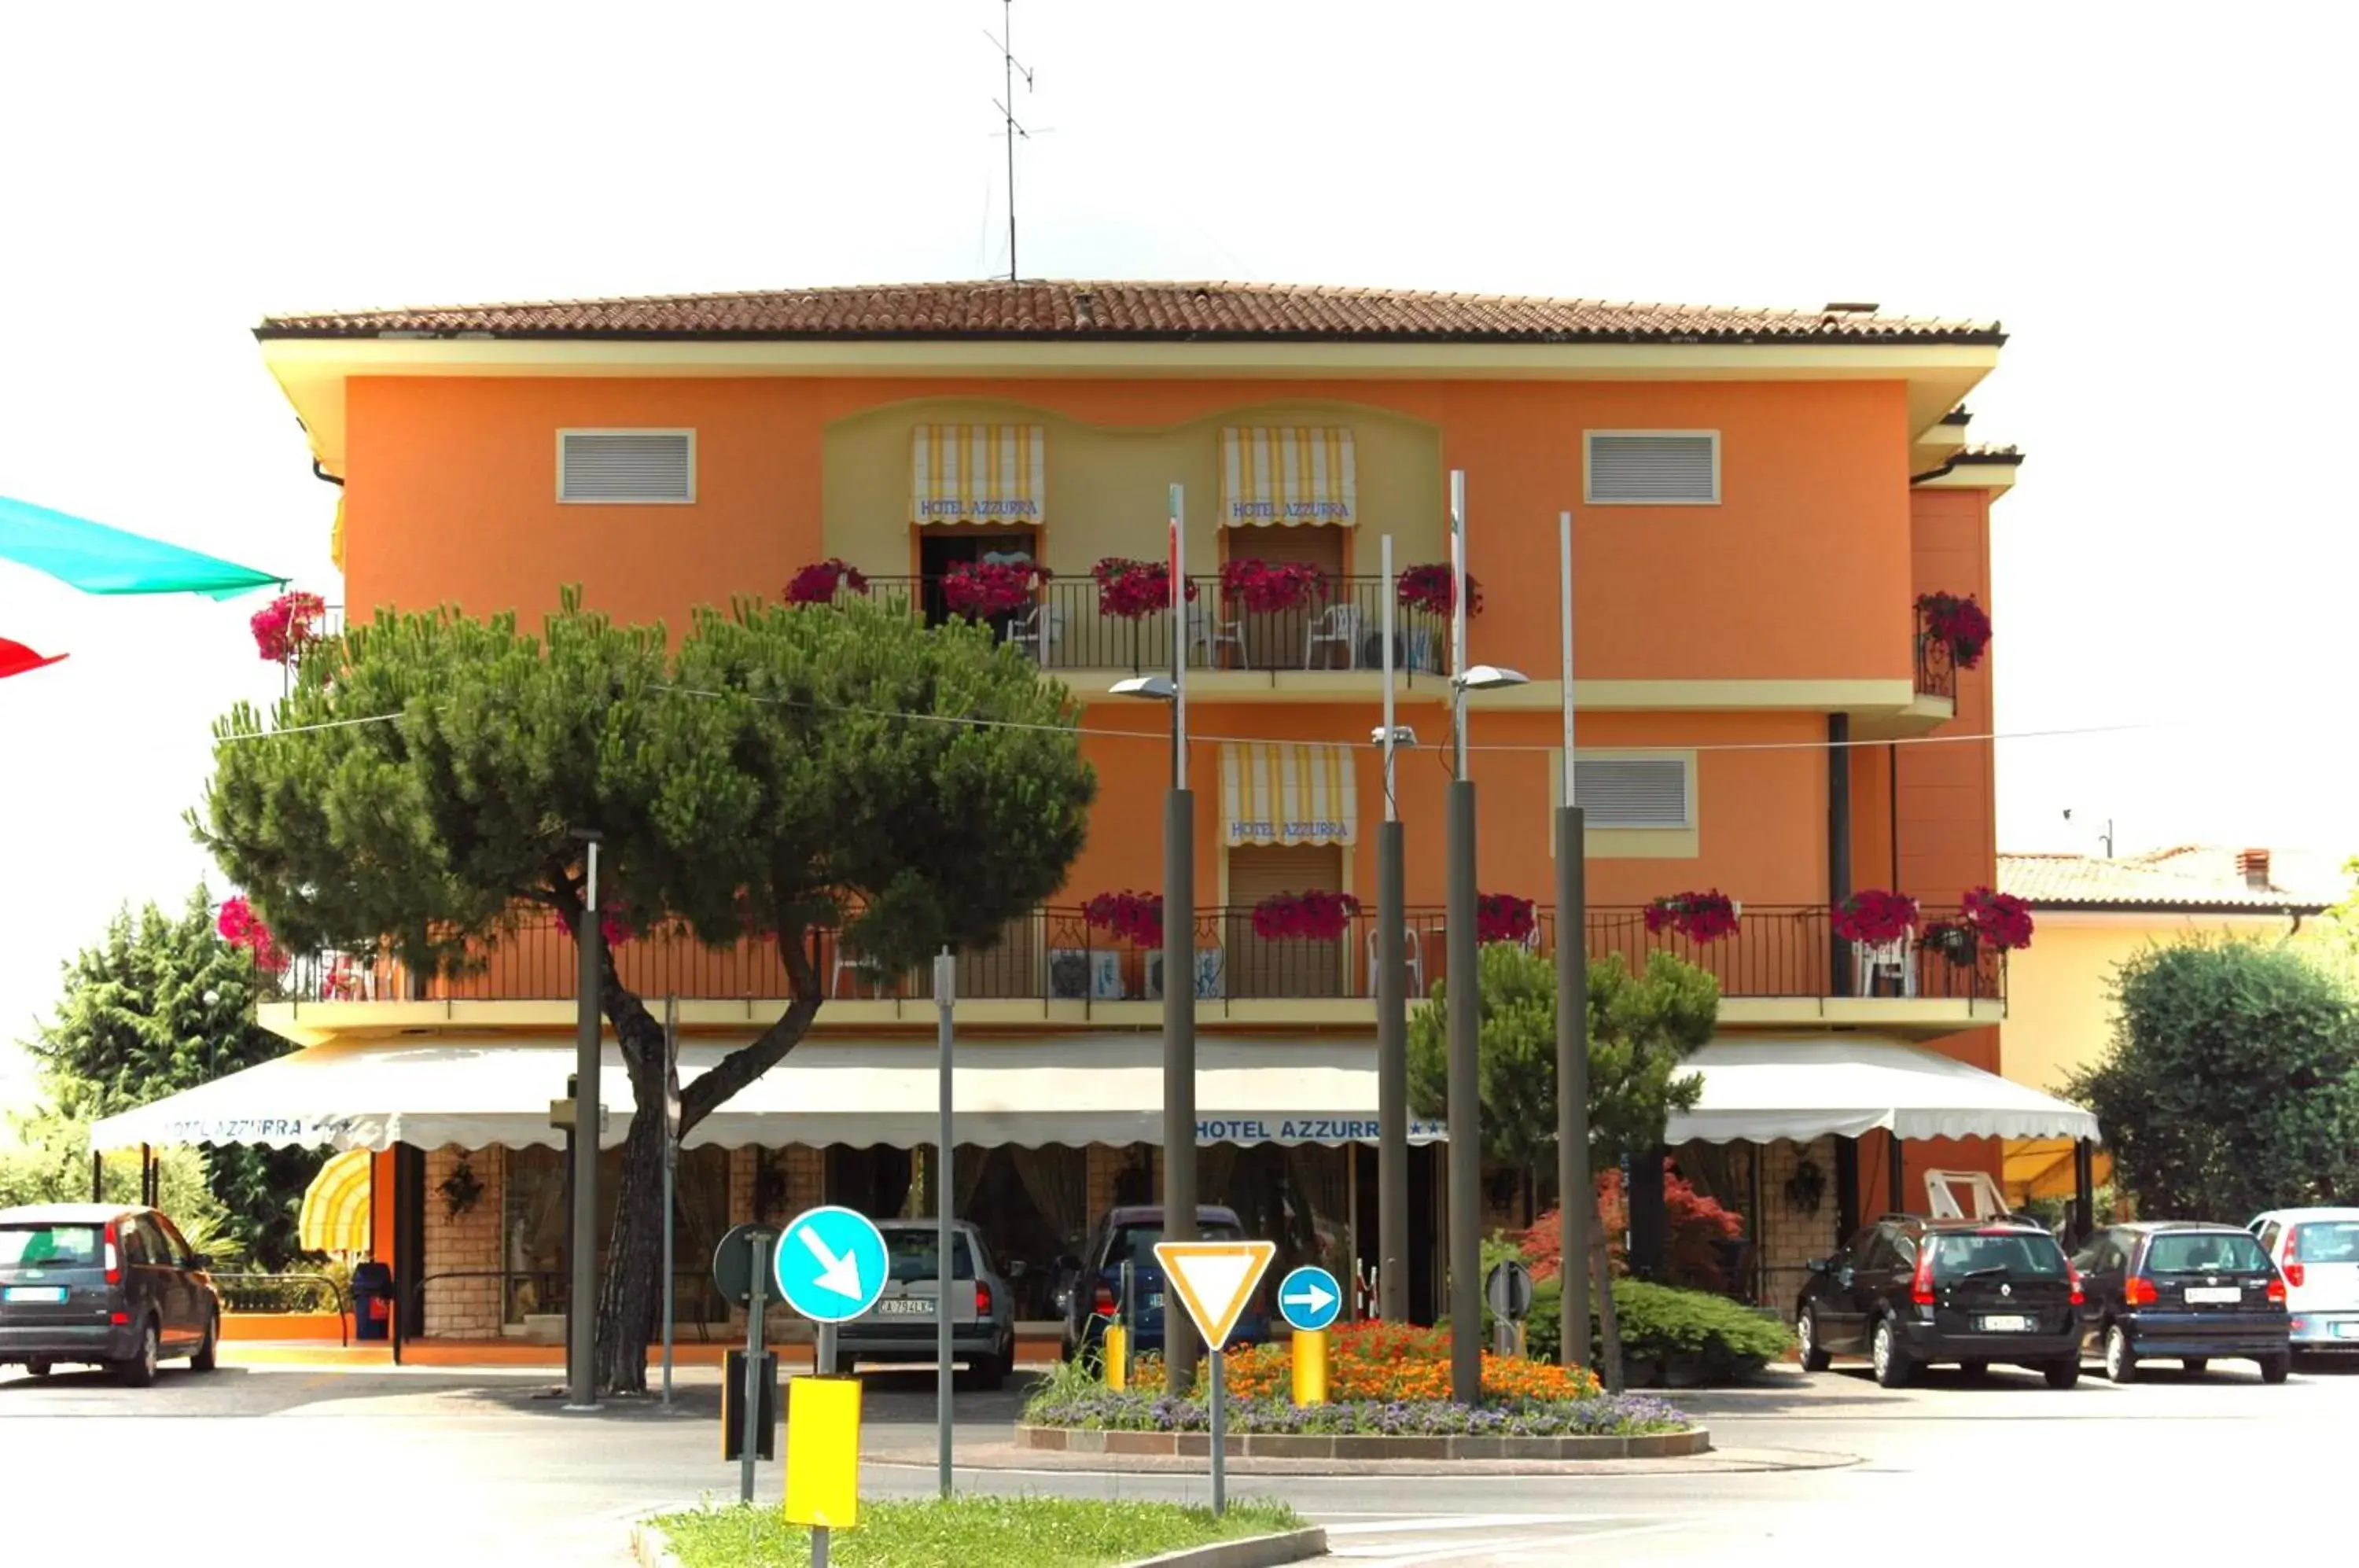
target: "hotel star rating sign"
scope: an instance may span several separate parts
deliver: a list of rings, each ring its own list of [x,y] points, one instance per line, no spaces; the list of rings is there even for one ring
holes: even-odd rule
[[[867,1217],[847,1208],[831,1205],[810,1209],[787,1225],[773,1253],[773,1272],[782,1298],[791,1309],[815,1323],[836,1323],[858,1317],[874,1306],[881,1294],[888,1271],[887,1251],[880,1231]]]
[[[1276,1244],[1266,1241],[1158,1243],[1154,1250],[1170,1285],[1211,1350],[1221,1350],[1226,1343],[1251,1296],[1275,1257]]]

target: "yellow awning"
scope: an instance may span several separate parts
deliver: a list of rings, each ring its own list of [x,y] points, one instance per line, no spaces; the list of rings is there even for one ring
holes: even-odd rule
[[[919,526],[963,523],[1042,523],[1045,510],[1045,427],[1036,426],[935,425],[916,427],[912,434],[912,522]]]
[[[1356,480],[1352,430],[1333,428],[1230,428],[1223,430],[1223,523],[1227,527],[1326,525],[1350,527],[1356,521]]]
[[[2062,1138],[2011,1139],[2005,1147],[2002,1186],[2010,1203],[2022,1204],[2035,1198],[2069,1198],[2076,1195],[2073,1141]],[[2093,1151],[2093,1185],[2103,1186],[2112,1180],[2111,1154],[2102,1147]]]
[[[360,1253],[370,1249],[373,1153],[366,1149],[352,1149],[334,1155],[324,1163],[303,1196],[299,1223],[299,1245],[306,1251]]]
[[[1353,748],[1343,746],[1289,744],[1233,743],[1221,746],[1222,791],[1226,844],[1351,844],[1356,841],[1356,778]]]

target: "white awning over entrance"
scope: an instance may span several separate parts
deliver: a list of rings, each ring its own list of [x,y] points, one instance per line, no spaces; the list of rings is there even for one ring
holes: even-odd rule
[[[561,1145],[562,1134],[549,1124],[550,1101],[563,1097],[575,1048],[562,1041],[413,1037],[318,1045],[98,1122],[91,1134],[95,1150],[150,1144],[242,1143],[367,1149]],[[955,1070],[955,1136],[962,1144],[1159,1144],[1162,1111],[1161,1040],[1154,1034],[1093,1034],[961,1042]],[[687,1145],[930,1145],[936,1134],[937,1053],[933,1041],[842,1040],[810,1040],[686,1135]],[[1375,1141],[1377,1094],[1374,1040],[1199,1038],[1199,1142],[1329,1144]],[[616,1047],[608,1045],[602,1077],[605,1147],[622,1143],[634,1102]],[[690,1083],[739,1044],[689,1041],[681,1046],[680,1079]],[[1412,1124],[1412,1141],[1440,1141],[1440,1125]]]
[[[1770,1039],[1718,1039],[1696,1052],[1686,1063],[1704,1077],[1701,1100],[1694,1109],[1669,1116],[1667,1142],[1809,1140],[1823,1135],[1855,1137],[1874,1129],[1890,1130],[1905,1139],[1976,1137],[2099,1138],[2098,1123],[2090,1112],[1962,1062],[1899,1041],[1874,1036],[1845,1034]]]

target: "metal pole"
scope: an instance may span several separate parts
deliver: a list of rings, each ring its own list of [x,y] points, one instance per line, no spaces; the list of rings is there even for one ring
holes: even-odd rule
[[[937,1181],[937,1299],[936,1305],[938,1478],[940,1497],[951,1497],[953,1388],[951,1299],[955,1287],[952,1214],[953,1192],[953,1021],[956,959],[947,945],[933,962],[933,983],[938,1012],[939,1072],[938,1146],[940,1173]]]
[[[1384,815],[1377,842],[1377,887],[1378,1202],[1378,1315],[1387,1322],[1405,1323],[1408,1316],[1408,1249],[1409,1165],[1406,1011],[1404,831],[1397,815],[1396,757],[1395,642],[1397,628],[1397,589],[1393,579],[1392,539],[1388,534],[1382,539],[1384,702],[1383,771]]]
[[[1572,517],[1569,510],[1560,515],[1562,728],[1561,798],[1557,820],[1557,1045],[1560,1247],[1562,1331],[1560,1358],[1567,1367],[1585,1367],[1589,1361],[1590,1276],[1579,1260],[1586,1258],[1596,1215],[1590,1162],[1588,1027],[1586,996],[1585,811],[1577,802],[1574,676]]]
[[[663,1179],[663,1258],[661,1402],[668,1407],[672,1402],[676,1326],[675,1215],[679,1141],[669,1102],[665,1109],[665,1140]],[[665,1005],[666,1081],[668,1092],[676,1092],[677,1033],[677,996],[667,996]]]
[[[577,1058],[572,1179],[571,1295],[569,1305],[569,1409],[595,1408],[595,1310],[598,1287],[597,1234],[600,1122],[602,931],[597,882],[599,839],[587,837],[585,894],[578,934]]]
[[[92,1178],[91,1201],[95,1203],[103,1202],[103,1173],[104,1159],[103,1153],[93,1152],[92,1158]]]
[[[1482,1291],[1480,1267],[1481,1188],[1479,1024],[1479,954],[1476,940],[1476,801],[1468,772],[1464,675],[1466,609],[1464,472],[1452,470],[1450,480],[1453,586],[1452,710],[1455,769],[1449,791],[1447,911],[1447,1119],[1448,1123],[1450,1307],[1452,1399],[1470,1406],[1480,1400]]]
[[[1198,1200],[1196,1123],[1193,834],[1192,792],[1189,789],[1185,722],[1185,638],[1176,634],[1173,640],[1173,735],[1172,781],[1165,811],[1163,1218],[1166,1240],[1184,1241],[1195,1239]],[[1164,1340],[1168,1392],[1183,1397],[1192,1387],[1198,1358],[1197,1336],[1184,1312],[1165,1312]],[[1176,483],[1169,488],[1169,537],[1173,626],[1185,627],[1184,492]]]
[[[1210,1432],[1209,1436],[1212,1486],[1212,1508],[1216,1517],[1225,1512],[1225,1400],[1223,1364],[1224,1356],[1216,1349],[1211,1353]],[[1177,1314],[1167,1312],[1167,1323]]]
[[[754,1495],[762,1390],[761,1370],[767,1263],[766,1236],[758,1231],[749,1234],[748,1240],[752,1252],[745,1374],[741,1423],[740,1479],[741,1503],[750,1504]]]

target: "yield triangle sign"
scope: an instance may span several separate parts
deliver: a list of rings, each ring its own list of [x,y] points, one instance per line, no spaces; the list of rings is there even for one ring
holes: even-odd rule
[[[1170,1285],[1210,1348],[1221,1350],[1275,1256],[1276,1245],[1268,1241],[1235,1242],[1169,1242],[1158,1244],[1154,1250]]]

